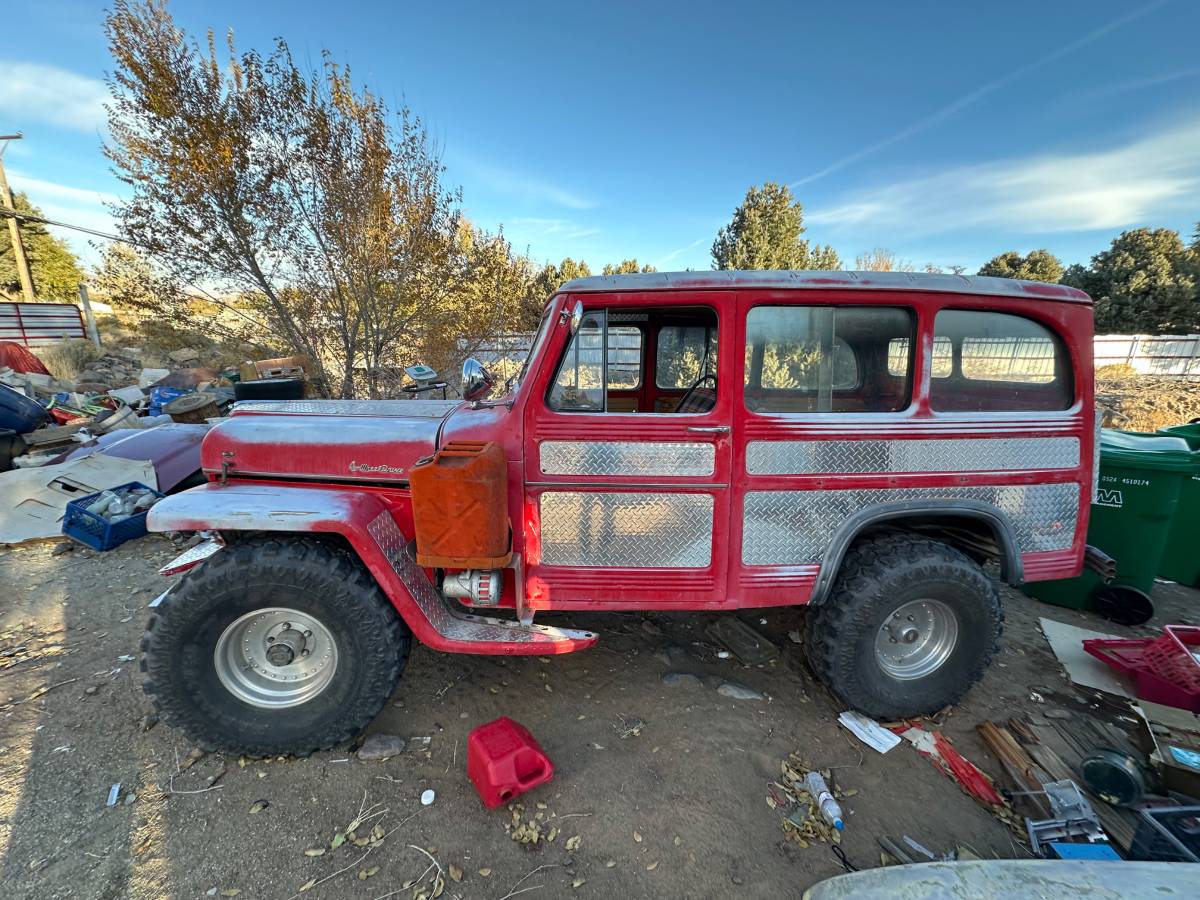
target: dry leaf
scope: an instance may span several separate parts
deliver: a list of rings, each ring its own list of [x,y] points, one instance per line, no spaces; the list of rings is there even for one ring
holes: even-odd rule
[[[490,868],[482,868],[478,870],[478,874],[483,877],[489,877],[492,871]]]
[[[241,888],[228,888],[220,890],[220,895],[223,897],[234,897],[238,896],[241,892]]]
[[[193,748],[179,765],[179,770],[183,771],[188,769],[207,754],[199,748]]]
[[[643,839],[641,834],[635,830],[633,833],[633,838],[635,842],[641,843]]]
[[[587,883],[583,878],[578,878],[573,880],[571,886],[576,889]]]
[[[579,847],[581,843],[581,836],[577,835],[567,839],[566,844],[566,850],[573,851]]]
[[[311,857],[318,857],[324,855],[327,848],[321,847],[319,848],[309,848],[304,851],[304,855]]]
[[[611,859],[606,862],[606,868],[612,868],[617,865],[616,861]]]
[[[677,834],[674,838],[674,845],[678,847],[682,844],[682,840],[681,839]]]
[[[316,885],[316,877],[306,882],[298,888],[298,893],[302,893],[308,891]]]
[[[380,840],[384,837],[386,833],[382,826],[377,824],[372,830],[371,835],[375,840]]]
[[[264,799],[261,799],[254,802],[249,808],[249,814],[257,814],[268,808],[270,805],[268,801]]]
[[[336,850],[346,841],[346,834],[339,832],[334,835],[334,836],[330,843],[330,850]]]
[[[451,880],[457,883],[462,881],[463,875],[463,870],[454,864],[448,864],[448,873]]]
[[[654,861],[646,866],[646,871],[652,871],[658,867],[658,861]]]

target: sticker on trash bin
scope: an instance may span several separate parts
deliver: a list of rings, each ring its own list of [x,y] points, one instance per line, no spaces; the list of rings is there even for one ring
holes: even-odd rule
[[[1118,508],[1123,507],[1123,498],[1121,490],[1107,489],[1101,489],[1097,491],[1096,505]]]

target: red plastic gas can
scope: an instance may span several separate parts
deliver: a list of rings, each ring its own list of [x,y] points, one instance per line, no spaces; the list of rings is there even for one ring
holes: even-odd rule
[[[540,746],[527,729],[507,717],[501,717],[472,730],[468,737],[467,748],[467,772],[486,807],[493,808],[508,803],[516,796],[553,779],[553,765]]]

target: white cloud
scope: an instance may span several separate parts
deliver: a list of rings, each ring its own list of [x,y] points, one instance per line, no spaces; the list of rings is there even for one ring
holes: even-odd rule
[[[808,208],[806,222],[832,231],[887,232],[902,228],[908,235],[928,235],[973,228],[1010,229],[1032,234],[1118,228],[1163,218],[1169,212],[1200,206],[1200,119],[1112,149],[1096,152],[1037,156],[956,167],[874,188],[853,192],[831,206]]]
[[[107,233],[115,233],[116,224],[104,204],[118,201],[117,195],[62,184],[28,176],[18,171],[9,171],[8,176],[11,188],[27,195],[31,203],[39,209],[44,217],[69,224]],[[73,250],[87,262],[94,262],[96,255],[90,242],[99,239],[77,230],[48,226],[52,232],[68,241]]]
[[[534,217],[515,217],[508,220],[511,228],[533,237],[543,237],[552,236],[569,239],[577,239],[600,233],[598,228],[582,225],[567,219]]]
[[[106,126],[106,116],[103,105],[109,99],[105,83],[54,66],[0,59],[0,112],[8,117],[12,128],[24,128],[27,122],[36,121],[83,132],[93,132]]]
[[[688,252],[709,241],[709,238],[702,237],[697,239],[686,245],[671,251],[653,263],[654,267],[659,270],[665,270],[668,264]]]
[[[540,177],[515,171],[476,159],[461,156],[455,161],[475,182],[493,191],[576,210],[585,210],[594,208],[596,204],[590,200]]]

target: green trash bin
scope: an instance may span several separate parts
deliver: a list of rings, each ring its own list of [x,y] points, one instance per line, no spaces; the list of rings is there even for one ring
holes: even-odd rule
[[[1200,452],[1194,454],[1195,463],[1190,476],[1184,482],[1158,573],[1162,577],[1190,587],[1200,586]],[[1157,429],[1159,433],[1183,437],[1194,452],[1200,450],[1200,422]]]
[[[1075,609],[1094,608],[1113,619],[1133,624],[1147,620],[1153,612],[1148,599],[1157,573],[1183,485],[1195,469],[1197,456],[1182,437],[1154,434],[1143,434],[1104,429],[1101,434],[1099,483],[1091,511],[1087,542],[1116,560],[1118,574],[1111,585],[1105,586],[1098,575],[1089,569],[1076,578],[1029,584],[1024,592],[1044,602]]]

